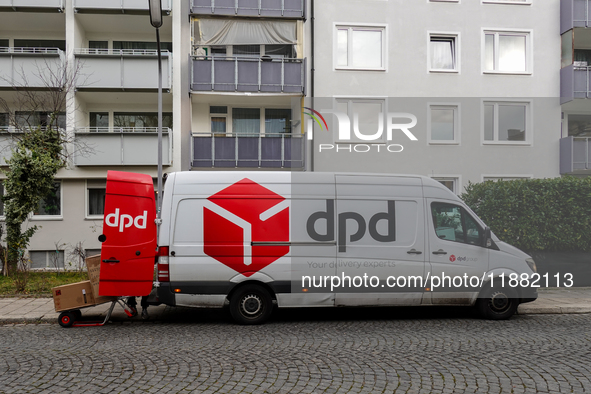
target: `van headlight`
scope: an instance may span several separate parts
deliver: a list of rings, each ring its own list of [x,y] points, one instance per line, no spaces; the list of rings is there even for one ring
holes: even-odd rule
[[[537,267],[533,259],[532,258],[528,258],[527,260],[526,258],[526,262],[530,268],[534,273],[537,273]]]

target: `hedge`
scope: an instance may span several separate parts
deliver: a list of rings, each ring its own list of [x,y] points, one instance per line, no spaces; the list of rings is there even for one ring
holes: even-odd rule
[[[491,229],[500,239],[527,252],[578,251],[591,251],[591,177],[577,178],[571,176],[551,179],[537,179],[502,181],[490,181],[474,184],[470,183],[461,197],[465,202]]]

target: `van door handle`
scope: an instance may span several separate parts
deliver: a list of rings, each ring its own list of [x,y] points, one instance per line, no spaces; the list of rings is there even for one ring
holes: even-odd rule
[[[121,261],[114,259],[104,259],[106,260],[102,260],[102,262],[107,263],[118,263]]]
[[[414,254],[419,255],[423,253],[421,251],[417,251],[417,250],[413,248],[414,249],[412,249],[408,251],[407,250],[407,254]]]
[[[441,249],[440,249],[436,251],[431,252],[433,253],[431,254],[438,255],[446,255],[447,253],[447,252]]]

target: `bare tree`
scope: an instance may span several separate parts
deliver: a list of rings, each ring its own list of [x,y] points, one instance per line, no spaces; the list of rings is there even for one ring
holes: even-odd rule
[[[3,268],[5,276],[11,271],[18,272],[18,262],[23,256],[31,237],[37,229],[36,225],[23,229],[23,225],[31,212],[37,208],[40,201],[53,191],[54,179],[59,169],[66,167],[71,163],[74,154],[87,154],[93,150],[76,140],[73,130],[66,127],[74,123],[65,121],[67,110],[75,109],[74,94],[82,65],[79,61],[72,64],[62,56],[60,62],[51,62],[45,57],[41,65],[37,64],[37,73],[27,74],[23,66],[19,72],[20,82],[8,81],[13,87],[12,102],[0,98],[0,110],[7,114],[10,129],[14,130],[10,135],[12,141],[9,148],[11,153],[7,163],[5,186],[5,194],[2,198],[5,205],[7,256],[7,262]],[[31,78],[35,78],[36,84],[29,83]]]

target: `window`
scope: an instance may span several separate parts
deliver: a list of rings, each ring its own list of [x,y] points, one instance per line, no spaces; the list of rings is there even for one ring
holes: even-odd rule
[[[273,58],[296,58],[294,51],[294,45],[265,45],[264,50],[265,56],[269,56]]]
[[[456,105],[430,105],[428,121],[430,133],[429,138],[429,142],[435,144],[455,144],[459,143],[459,107]]]
[[[456,35],[445,35],[434,34],[430,35],[429,62],[429,70],[433,72],[454,72],[458,71],[457,41],[458,40]]]
[[[591,137],[591,115],[573,114],[568,114],[568,136]]]
[[[495,4],[493,3],[504,4],[531,4],[532,0],[482,0],[483,3],[490,3]]]
[[[385,113],[386,101],[383,99],[373,99],[369,98],[365,99],[336,99],[336,110],[347,114],[351,122],[351,139],[342,141],[345,143],[365,143],[368,141],[372,141],[376,143],[385,143],[387,135],[384,126],[381,132],[381,137],[377,136],[380,131],[380,117],[382,117],[382,126],[387,124],[383,118]]]
[[[483,176],[483,182],[490,181],[507,181],[520,180],[531,179],[531,176],[505,176],[501,175],[503,176]]]
[[[0,39],[0,48],[4,48],[9,47],[9,40],[7,39]]]
[[[30,265],[30,269],[44,269],[48,268],[59,269],[64,269],[64,251],[58,250],[52,251],[29,251]]]
[[[89,41],[89,49],[108,49],[108,41]]]
[[[210,118],[211,132],[214,136],[218,137],[222,137],[226,136],[227,128],[227,106],[210,106]]]
[[[94,217],[92,216],[101,217],[104,215],[104,208],[106,193],[106,186],[105,181],[99,180],[87,180],[87,217]]]
[[[233,54],[234,56],[245,57],[255,57],[257,58],[261,56],[261,49],[260,45],[234,45],[233,48]]]
[[[25,48],[57,48],[63,51],[67,50],[66,49],[66,44],[65,40],[55,40],[33,39],[14,39],[14,47]]]
[[[385,27],[337,26],[336,31],[335,56],[335,68],[342,69],[385,70],[386,63],[385,58],[386,54],[385,49]]]
[[[500,32],[484,31],[484,63],[483,68],[485,72],[512,73],[531,73],[531,53],[530,32],[518,32],[504,31]]]
[[[530,142],[531,138],[531,133],[529,130],[529,103],[517,102],[484,102],[484,143],[491,143],[525,144]]]
[[[265,135],[278,137],[281,134],[291,134],[291,109],[265,109]]]
[[[34,216],[61,216],[62,211],[61,206],[62,199],[61,198],[61,182],[54,182],[54,187],[52,191],[50,191],[49,195],[40,201],[38,208],[34,212]]]
[[[226,46],[211,46],[209,49],[212,56],[219,56],[224,57],[227,55],[227,51]]]
[[[158,127],[158,112],[134,113],[120,113],[114,112],[114,128],[156,128]],[[163,119],[162,124],[163,128],[172,128],[172,113],[166,111],[163,115]]]
[[[113,41],[113,50],[136,50],[157,51],[157,42],[144,42],[122,41]],[[161,42],[161,50],[167,50],[168,52],[172,52],[172,42]]]
[[[387,134],[385,127],[386,123],[384,119],[386,103],[384,99],[363,99],[336,99],[336,110],[347,114],[350,120],[351,132],[350,130],[351,140],[340,141],[344,143],[367,143],[367,141],[371,141],[375,143],[386,143]],[[380,132],[380,120],[383,126]],[[381,132],[381,137],[377,134]]]
[[[483,230],[473,217],[463,208],[456,205],[444,203],[431,203],[432,217],[437,237],[444,240],[449,241],[475,245],[481,245]]]
[[[0,113],[0,128],[7,128],[9,125],[9,114],[7,113]]]
[[[458,189],[459,179],[456,177],[433,177],[431,178],[437,181],[446,187],[455,194],[458,194]]]
[[[16,123],[19,129],[27,129],[42,126],[40,127],[56,126],[61,129],[66,129],[66,115],[62,112],[56,114],[52,114],[48,112],[34,111],[35,112],[19,111],[15,111],[15,117]]]
[[[260,108],[232,108],[232,130],[234,134],[238,134],[252,136],[258,136],[260,133]]]
[[[107,112],[92,112],[89,114],[90,120],[90,127],[93,128],[108,128],[109,126],[109,113]]]

